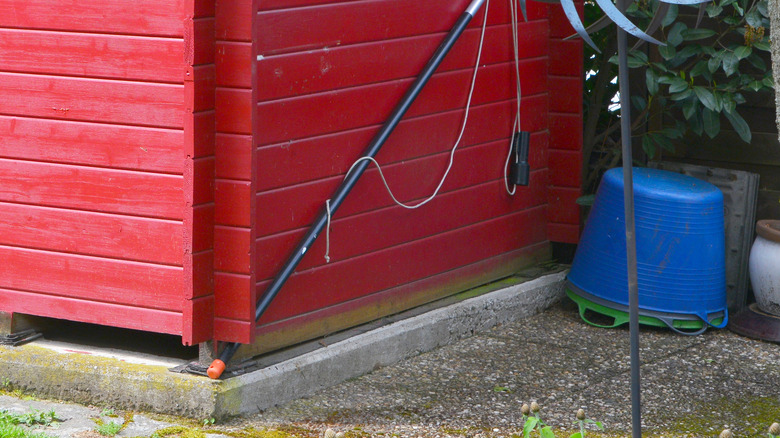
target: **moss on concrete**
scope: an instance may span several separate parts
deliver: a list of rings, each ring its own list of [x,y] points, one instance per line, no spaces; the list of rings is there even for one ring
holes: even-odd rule
[[[780,421],[780,399],[763,397],[749,398],[742,398],[720,397],[709,403],[699,405],[693,413],[677,417],[672,430],[678,433],[701,437],[708,436],[717,436],[722,430],[725,425],[729,425],[736,436],[749,437],[764,436],[772,423]]]
[[[192,375],[172,373],[164,366],[146,365],[130,363],[116,359],[88,354],[64,354],[39,346],[27,345],[13,348],[0,347],[0,365],[4,370],[5,387],[13,391],[88,404],[108,404],[126,409],[155,411],[197,418],[213,417],[220,382]]]

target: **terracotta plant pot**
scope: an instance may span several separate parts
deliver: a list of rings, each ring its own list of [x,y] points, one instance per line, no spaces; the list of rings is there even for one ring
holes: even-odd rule
[[[760,220],[756,225],[757,237],[750,252],[749,267],[750,278],[757,304],[761,310],[770,314],[780,316],[780,220]]]

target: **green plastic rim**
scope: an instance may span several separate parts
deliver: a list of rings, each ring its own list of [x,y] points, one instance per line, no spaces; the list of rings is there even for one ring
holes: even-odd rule
[[[605,328],[617,327],[629,322],[629,317],[628,313],[595,303],[578,295],[567,287],[566,292],[567,296],[575,302],[578,306],[581,319],[588,324],[593,326]],[[700,320],[690,320],[676,319],[672,322],[673,328],[684,330],[698,330],[704,328],[704,322]],[[609,317],[613,318],[614,324],[606,326],[594,323],[583,316],[587,310]],[[669,327],[666,323],[657,318],[639,314],[639,323],[644,325],[658,327]],[[719,325],[723,320],[722,316],[711,321],[711,325]]]

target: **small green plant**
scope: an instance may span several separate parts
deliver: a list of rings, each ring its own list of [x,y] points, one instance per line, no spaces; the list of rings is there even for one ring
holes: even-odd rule
[[[22,425],[28,426],[40,424],[50,425],[56,420],[56,416],[53,411],[45,413],[41,424],[35,419],[40,417],[31,413],[29,414],[13,414],[4,410],[0,410],[0,437],[7,438],[51,438],[50,436],[43,433],[32,431]]]
[[[104,408],[99,415],[102,417],[117,417],[113,408]]]
[[[0,411],[0,420],[7,422],[14,425],[23,425],[28,427],[39,426],[47,427],[52,425],[56,421],[58,421],[54,410],[46,411],[46,412],[38,410],[32,409],[31,412],[23,414],[12,414],[6,411]]]
[[[113,421],[107,423],[101,422],[95,429],[99,434],[105,436],[109,437],[113,437],[119,433],[122,429],[122,424],[117,423]]]
[[[584,438],[586,434],[586,425],[591,424],[595,425],[599,430],[603,430],[603,423],[587,418],[584,409],[578,409],[576,416],[576,420],[574,424],[578,427],[579,431],[569,436],[569,438]]]
[[[530,438],[535,431],[542,438],[556,438],[551,426],[547,425],[541,420],[540,413],[541,409],[537,402],[532,402],[530,406],[526,404],[522,404],[521,411],[524,421],[523,438]],[[588,419],[583,409],[578,409],[576,416],[576,420],[574,425],[579,427],[579,431],[569,436],[569,438],[584,438],[586,434],[586,425],[591,424],[596,426],[599,430],[603,430],[603,423]]]
[[[103,436],[112,437],[116,436],[120,432],[130,423],[133,421],[134,415],[132,412],[126,412],[123,418],[123,423],[118,423],[114,421],[104,422],[102,418],[92,418],[96,425],[95,431]],[[106,413],[105,416],[112,417],[117,417],[112,408],[108,410],[104,409],[100,414]]]
[[[520,408],[524,419],[523,436],[525,438],[530,437],[535,430],[541,438],[554,438],[555,436],[552,428],[543,422],[540,416],[540,407],[537,402],[532,402],[530,406],[525,404]]]
[[[215,423],[215,419],[216,418],[210,417],[202,420],[202,425],[205,427],[212,425]]]

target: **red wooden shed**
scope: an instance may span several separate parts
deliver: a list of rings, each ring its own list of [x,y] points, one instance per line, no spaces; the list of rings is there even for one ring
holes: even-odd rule
[[[298,240],[469,0],[0,0],[0,235],[0,312],[27,314],[179,335],[185,345],[215,340],[257,344],[258,351],[286,345],[380,317],[505,276],[522,267],[550,257],[550,241],[577,242],[580,174],[582,50],[580,41],[562,41],[572,31],[558,6],[528,2],[528,21],[519,23],[523,129],[531,131],[531,183],[510,197],[504,189],[503,168],[512,128],[515,86],[508,1],[491,0],[483,55],[466,132],[451,172],[437,199],[413,212],[393,205],[373,167],[365,174],[331,222],[330,264],[324,261],[325,239],[317,242],[258,324],[254,322],[255,300]],[[433,191],[445,167],[462,119],[485,8],[477,15],[377,157],[393,189],[401,200],[421,199]]]

